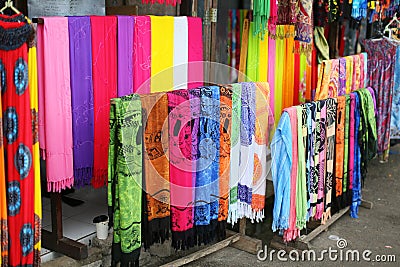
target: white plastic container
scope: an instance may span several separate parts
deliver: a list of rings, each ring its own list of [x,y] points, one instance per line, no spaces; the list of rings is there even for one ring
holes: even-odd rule
[[[96,227],[97,238],[102,240],[107,239],[108,235],[108,226],[109,220],[108,216],[104,215],[101,215],[96,217],[93,219],[93,223],[97,226]]]

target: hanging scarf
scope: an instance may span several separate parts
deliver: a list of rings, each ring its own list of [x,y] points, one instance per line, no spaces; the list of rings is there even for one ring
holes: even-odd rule
[[[92,30],[92,60],[94,107],[94,163],[92,184],[94,188],[98,188],[102,186],[106,183],[107,169],[107,150],[109,139],[109,119],[110,99],[117,96],[117,35],[117,18],[112,16],[100,17],[102,16],[90,16]]]
[[[366,75],[365,71],[365,67],[366,63],[364,57],[365,53],[362,53],[358,55],[359,57],[360,65],[360,69],[359,84],[358,88],[365,88],[365,75]]]
[[[349,138],[350,126],[349,128],[350,120],[350,95],[345,95],[346,103],[345,119],[344,136],[344,159],[343,166],[344,164],[343,171],[343,191],[342,206],[344,207],[348,206],[349,194],[348,190],[349,188],[349,156]]]
[[[151,16],[151,88],[151,92],[160,92],[172,90],[174,86],[174,81],[173,69],[174,57],[173,53],[174,49],[174,17],[166,16]]]
[[[284,60],[276,60],[275,70],[274,85],[275,86],[274,91],[274,112],[276,126],[279,121],[282,110],[283,85],[284,69]],[[283,35],[284,28],[283,25],[278,25],[276,29],[277,36],[275,45],[276,45],[275,55],[275,59],[283,59],[285,54],[285,44],[283,38],[279,37]]]
[[[118,46],[118,97],[128,95],[133,93],[133,79],[134,75],[133,58],[133,49],[135,17],[131,16],[117,16],[118,22],[118,32],[117,34],[118,38],[117,42]]]
[[[113,103],[110,109],[110,137],[108,159],[108,203],[111,221],[113,221],[114,234],[112,248],[112,265],[114,266],[119,262],[124,266],[139,266],[139,260],[141,245],[141,227],[142,205],[142,153],[143,149],[142,140],[142,118],[140,96],[133,94],[128,96],[112,99]]]
[[[134,69],[133,72],[135,76],[133,80],[133,92],[142,94],[146,94],[150,93],[151,79],[150,81],[151,73],[151,21],[149,16],[138,16],[134,17],[135,23],[133,33],[134,31],[133,54],[133,65]]]
[[[229,198],[230,167],[231,139],[232,115],[232,86],[220,86],[220,147],[219,158],[220,162],[219,171],[219,200],[218,231],[218,235],[219,239],[223,239],[225,236],[226,221],[228,216]]]
[[[351,90],[354,91],[359,89],[360,87],[361,76],[360,78],[361,71],[361,68],[360,55],[353,55],[353,74],[352,85]]]
[[[351,92],[351,88],[353,83],[353,68],[354,62],[353,57],[349,56],[344,58],[346,59],[346,94],[348,94]]]
[[[316,26],[321,27],[325,27],[325,26],[328,22],[329,18],[330,6],[330,1],[328,0],[315,0],[313,4],[314,24]]]
[[[321,219],[324,211],[325,189],[326,162],[326,147],[327,143],[326,136],[327,138],[326,129],[327,125],[326,120],[327,113],[326,100],[322,100],[317,102],[317,107],[316,144],[318,150],[318,154],[315,163],[317,164],[318,186],[318,191],[316,211],[315,218],[317,220]]]
[[[296,227],[297,218],[296,220],[296,202],[297,186],[298,164],[298,131],[297,112],[296,107],[291,107],[284,110],[289,114],[291,130],[292,154],[292,164],[290,174],[290,200],[289,223],[289,227],[285,231],[283,237],[284,241],[287,242],[294,240],[301,234]]]
[[[239,175],[240,170],[239,166],[240,160],[240,152],[241,142],[240,138],[241,120],[241,104],[242,84],[232,84],[232,117],[230,137],[230,170],[229,193],[229,202],[228,217],[227,222],[233,225],[237,223],[238,217],[238,189]]]
[[[92,68],[92,55],[91,34],[90,17],[68,17],[69,24],[70,50],[71,89],[72,107],[73,152],[75,186],[80,187],[90,184],[93,169],[94,129],[93,99]]]
[[[267,155],[269,116],[268,104],[269,102],[269,87],[268,83],[257,82],[256,85],[256,107],[255,112],[256,116],[255,127],[254,164],[252,190],[252,214],[251,219],[260,222],[264,217],[265,197],[267,173],[267,160],[266,162]]]
[[[143,225],[148,229],[144,229],[144,245],[147,250],[154,243],[164,242],[168,237],[170,225],[170,205],[169,168],[168,156],[164,153],[168,150],[168,99],[166,94],[160,93],[154,93],[156,94],[144,95],[141,96],[142,111],[144,133],[144,179],[144,189],[146,193],[146,205],[144,223]]]
[[[325,196],[324,211],[321,222],[323,225],[327,220],[331,218],[332,189],[334,176],[335,157],[336,135],[337,102],[335,98],[330,98],[326,100],[326,107],[327,111],[326,118],[326,141],[327,145],[326,154],[326,176],[324,188],[325,192]]]
[[[256,35],[261,34],[262,39],[264,39],[264,35],[267,31],[267,25],[270,14],[270,1],[268,0],[257,0],[253,1],[253,21],[255,22],[255,26],[251,32],[252,33],[256,36]]]
[[[2,37],[0,49],[1,95],[3,121],[1,144],[2,151],[6,152],[1,156],[4,163],[1,167],[2,171],[1,176],[2,182],[0,196],[2,200],[0,208],[1,214],[2,238],[1,251],[2,265],[7,266],[34,265],[34,246],[38,241],[35,237],[34,203],[35,173],[32,158],[33,147],[32,116],[29,79],[28,74],[28,52],[27,41],[32,28],[20,14],[10,16],[0,15],[0,33]],[[14,22],[13,18],[21,18],[20,22]],[[3,203],[8,206],[5,211]],[[4,196],[8,199],[3,202]]]
[[[341,96],[346,94],[346,59],[344,58],[340,58],[339,61],[339,83],[338,96]]]
[[[302,123],[303,133],[307,133],[306,140],[306,153],[305,157],[306,165],[306,176],[307,198],[307,222],[311,214],[311,198],[312,194],[311,194],[313,183],[312,169],[311,160],[313,156],[313,135],[312,128],[311,109],[312,103],[308,103],[303,105],[303,125]]]
[[[297,12],[296,23],[296,33],[295,40],[308,44],[312,44],[311,43],[313,39],[313,25],[312,20],[313,6],[312,1],[302,0],[298,2],[299,7]]]
[[[400,139],[400,46],[398,46],[396,50],[395,70],[394,71],[394,86],[392,104],[391,116],[390,127],[390,139]]]
[[[294,84],[294,52],[293,54],[294,48],[294,25],[284,25],[284,32],[286,37],[284,40],[285,47],[284,68],[284,72],[282,90],[282,108],[285,108],[293,106]]]
[[[297,14],[296,12],[298,8],[298,1],[292,0],[278,0],[278,19],[277,23],[281,25],[287,25],[296,23],[296,18]]]
[[[239,218],[244,218],[242,217],[250,218],[252,213],[251,207],[252,197],[252,186],[254,163],[254,142],[253,138],[255,133],[255,122],[256,118],[255,113],[255,83],[242,83],[242,89],[241,102],[242,106],[241,121],[240,138],[241,142],[240,153],[239,176],[238,193],[239,204],[238,205],[238,214]]]
[[[367,0],[352,0],[352,8],[351,17],[359,21],[367,16]]]
[[[197,163],[195,191],[195,203],[194,222],[196,226],[197,237],[199,246],[201,243],[207,244],[212,240],[214,233],[218,217],[219,195],[219,184],[218,180],[219,172],[219,165],[220,137],[219,128],[220,112],[219,101],[220,103],[219,87],[215,86],[201,88],[201,95],[200,99],[201,107],[201,114],[199,122],[198,145],[199,143],[199,159]]]
[[[260,50],[259,43],[259,37],[253,34],[253,30],[255,26],[254,22],[250,22],[250,26],[248,40],[248,48],[246,66],[246,71],[247,81],[253,81],[255,82],[259,80],[259,48]]]
[[[230,80],[228,81],[234,82],[237,78],[237,70],[235,69],[237,60],[236,57],[237,42],[236,35],[236,30],[238,22],[237,21],[237,12],[239,12],[239,10],[234,9],[230,9],[229,11],[228,24],[228,37],[227,44],[229,48],[230,46],[230,50],[228,54],[228,66],[230,66]]]
[[[203,28],[202,19],[197,17],[187,17],[188,25],[188,60],[189,63],[188,68],[188,88],[194,88],[199,87],[203,85],[204,78],[203,61],[203,37],[202,30]]]
[[[358,208],[361,203],[361,152],[359,144],[359,134],[360,128],[362,132],[362,124],[360,124],[361,109],[360,104],[360,100],[359,93],[354,93],[354,108],[354,118],[355,116],[354,125],[354,143],[355,141],[354,148],[354,162],[355,160],[353,173],[352,190],[352,202],[350,208],[350,216],[353,218],[358,218]]]
[[[290,201],[291,185],[290,181],[291,177],[292,159],[292,134],[289,114],[284,111],[281,117],[271,143],[271,153],[272,161],[271,165],[272,179],[274,187],[274,202],[272,228],[273,232],[277,230],[283,230],[288,229],[289,225]]]
[[[171,211],[172,246],[177,249],[186,249],[193,246],[195,242],[194,229],[193,230],[194,210],[193,206],[194,202],[194,182],[192,176],[193,168],[193,164],[191,160],[192,156],[192,149],[191,126],[190,122],[191,118],[191,112],[189,100],[189,95],[187,90],[177,90],[167,93],[168,97],[169,125],[169,143],[170,185]]]
[[[33,142],[32,155],[34,174],[34,214],[35,225],[34,229],[35,233],[34,246],[34,264],[39,267],[41,260],[40,254],[41,248],[41,238],[42,216],[41,182],[40,165],[40,153],[38,135],[38,91],[37,58],[36,40],[32,40],[29,44],[28,57],[28,72],[30,91],[30,99],[32,119],[32,126]],[[28,20],[31,26],[34,25]],[[0,175],[2,169],[0,165]],[[0,161],[3,159],[0,156]]]
[[[278,1],[270,1],[270,12],[268,22],[268,31],[273,35],[275,35],[275,32],[278,20],[278,4],[277,6]]]
[[[38,51],[40,48],[39,65],[39,76],[40,74],[39,86],[40,110],[43,110],[39,114],[39,127],[41,140],[40,144],[41,154],[46,161],[47,189],[50,192],[60,192],[61,190],[72,186],[74,182],[73,169],[73,149],[71,105],[70,74],[69,42],[68,29],[68,18],[46,18],[44,24],[38,26],[38,34],[40,34],[40,38],[38,38]],[[59,99],[63,99],[60,104]],[[44,112],[47,111],[52,110],[52,112]]]
[[[318,121],[317,114],[317,102],[312,102],[310,106],[311,124],[311,129],[312,133],[311,144],[312,148],[311,149],[312,153],[310,156],[310,204],[309,217],[314,217],[316,213],[316,209],[318,194],[318,177],[319,171],[318,167],[319,159],[318,161],[319,151],[319,147],[317,144],[318,133],[317,130]]]
[[[269,106],[271,115],[276,119],[276,115],[277,115],[275,108],[275,100],[276,102],[275,95],[275,78],[276,68],[274,67],[269,67],[268,70],[268,78],[267,80],[269,84],[270,90],[270,101]],[[279,64],[280,63],[276,63],[276,40],[269,35],[268,46],[268,65],[271,66],[275,66],[275,64]]]
[[[258,63],[259,63],[258,74],[258,81],[263,82],[267,82],[268,78],[268,56],[269,58],[268,52],[269,48],[268,44],[269,38],[266,38],[268,37],[261,39],[259,36],[258,40],[259,44]]]
[[[362,52],[364,53],[360,53],[364,56],[364,86],[361,88],[364,88],[368,86],[368,77],[369,79],[368,74],[368,54],[366,52]],[[398,62],[397,59],[396,62]],[[397,57],[397,52],[396,55]]]
[[[349,151],[348,149],[349,157],[349,167],[348,171],[349,185],[349,189],[352,189],[353,185],[354,169],[356,167],[355,164],[354,160],[355,160],[354,156],[355,156],[354,152],[355,148],[355,112],[356,104],[355,93],[351,93],[350,96],[350,107],[349,136]]]
[[[173,39],[174,37],[173,52],[173,89],[185,89],[189,87],[187,87],[188,73],[188,22],[187,17],[174,17],[174,29],[178,34],[174,34]]]
[[[169,5],[176,6],[176,4],[181,4],[181,0],[142,0],[142,3],[145,4],[152,4],[152,5],[157,3],[160,4],[164,4]]]

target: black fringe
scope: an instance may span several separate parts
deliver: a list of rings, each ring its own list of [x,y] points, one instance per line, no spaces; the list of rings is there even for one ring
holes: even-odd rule
[[[196,229],[192,228],[185,231],[178,232],[172,231],[172,247],[177,250],[185,250],[194,247],[195,243],[195,230]]]
[[[217,229],[218,224],[218,220],[211,220],[209,225],[200,225],[195,227],[196,231],[196,235],[197,245],[199,245],[199,246],[203,244],[206,245],[210,243],[215,240]]]
[[[169,216],[167,217],[158,219],[154,219],[151,221],[146,223],[146,228],[144,232],[142,233],[143,237],[144,245],[145,250],[149,249],[151,245],[152,245],[156,243],[164,243],[169,237],[170,222],[170,218]]]
[[[217,241],[221,241],[225,239],[226,237],[226,233],[227,221],[218,221],[217,227],[216,231]]]
[[[119,262],[121,267],[139,267],[139,260],[141,248],[140,247],[136,249],[130,253],[122,253],[120,243],[113,243],[112,246],[112,256],[111,267],[115,267]]]

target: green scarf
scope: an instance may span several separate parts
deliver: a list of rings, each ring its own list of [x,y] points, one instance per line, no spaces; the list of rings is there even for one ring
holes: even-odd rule
[[[114,237],[112,249],[112,259],[113,265],[121,261],[121,266],[138,266],[141,244],[141,226],[142,204],[142,127],[141,101],[138,95],[134,94],[125,97],[113,99],[110,111],[110,138],[108,164],[108,202],[110,219],[113,223],[114,229]]]
[[[345,137],[344,138],[345,142],[344,147],[344,158],[343,179],[343,196],[345,196],[341,199],[344,201],[344,206],[347,206],[347,194],[346,194],[348,186],[347,184],[348,180],[348,173],[349,167],[348,169],[349,164],[348,159],[349,161],[349,141],[350,121],[350,95],[345,95],[346,101],[346,107],[345,124],[345,128],[344,133]]]

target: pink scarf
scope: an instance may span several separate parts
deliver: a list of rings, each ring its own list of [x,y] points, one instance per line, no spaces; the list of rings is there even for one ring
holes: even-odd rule
[[[151,22],[149,16],[139,16],[135,17],[134,36],[133,61],[134,71],[134,76],[133,93],[146,94],[150,93],[151,59]]]
[[[73,172],[73,158],[72,121],[71,100],[70,77],[70,66],[68,24],[68,18],[64,17],[49,17],[44,19],[44,24],[38,25],[38,65],[39,87],[39,127],[40,149],[42,158],[46,160],[47,191],[52,192],[60,192],[61,190],[72,186],[74,181]]]
[[[203,70],[203,52],[202,29],[202,22],[201,18],[192,17],[188,17],[188,43],[189,47],[188,50],[188,60],[189,64],[188,69],[188,87],[189,89],[198,87],[203,86],[204,77]]]

